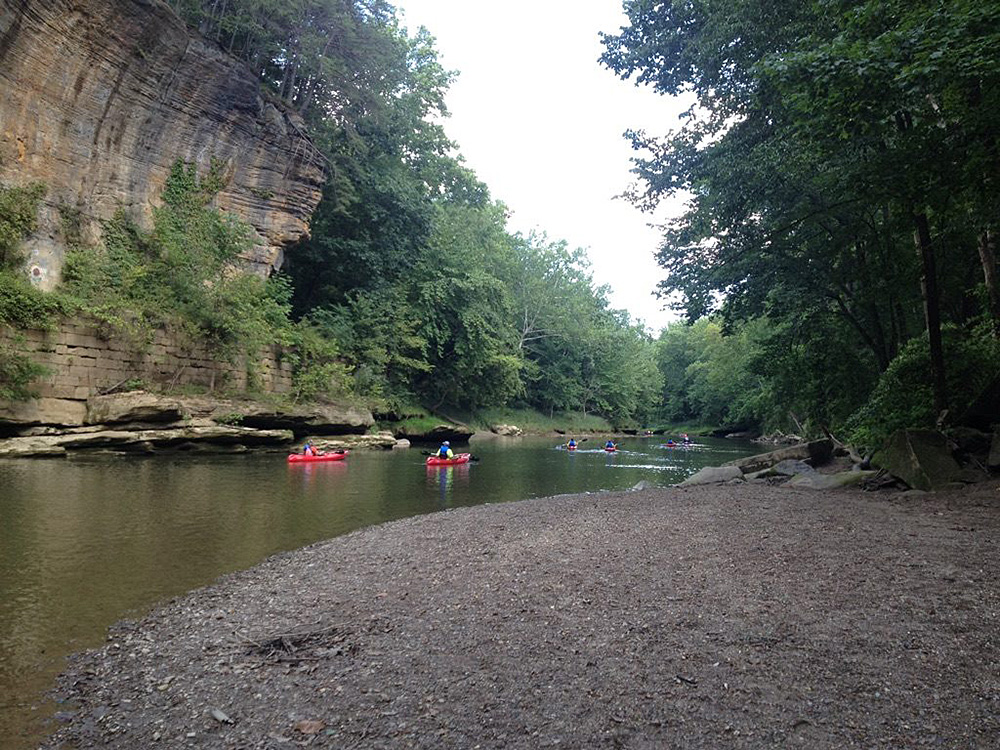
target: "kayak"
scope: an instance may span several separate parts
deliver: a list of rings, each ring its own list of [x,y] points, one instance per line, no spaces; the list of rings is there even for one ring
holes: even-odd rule
[[[573,445],[575,446],[567,446],[566,449],[570,451],[573,451],[577,450],[577,446]]]
[[[468,463],[471,458],[471,454],[467,453],[461,453],[459,454],[455,454],[453,458],[440,458],[436,456],[427,457],[426,464],[428,466],[439,466],[454,465]]]
[[[610,447],[606,447],[603,449],[607,452],[612,453],[610,452],[615,452],[618,450],[617,447],[609,448]]]
[[[290,463],[300,463],[321,462],[336,461],[345,459],[348,454],[348,450],[341,452],[332,452],[319,455],[289,454],[286,460]]]

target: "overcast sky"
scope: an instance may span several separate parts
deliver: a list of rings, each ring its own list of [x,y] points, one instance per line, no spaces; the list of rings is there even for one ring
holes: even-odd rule
[[[598,32],[616,33],[626,22],[619,0],[507,0],[501,3],[472,0],[397,0],[397,8],[411,35],[423,24],[433,34],[442,66],[459,74],[446,100],[452,116],[444,123],[450,138],[458,143],[469,167],[512,212],[509,229],[525,232],[536,229],[588,251],[596,283],[610,285],[612,306],[625,309],[656,332],[675,317],[651,294],[663,274],[653,258],[661,232],[647,226],[654,219],[616,197],[635,179],[630,173],[632,150],[622,133],[630,127],[661,135],[676,127],[683,104],[620,79],[596,61],[603,51]],[[665,207],[660,220],[678,207]]]

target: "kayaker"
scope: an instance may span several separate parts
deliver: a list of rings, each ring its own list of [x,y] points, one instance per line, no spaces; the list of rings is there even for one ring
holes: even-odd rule
[[[450,442],[446,440],[442,444],[435,455],[439,458],[446,459],[450,459],[454,457],[453,452],[450,447]]]
[[[306,442],[303,448],[303,454],[308,456],[312,456],[317,454],[316,453],[310,442]]]
[[[692,442],[687,433],[683,433],[685,434],[682,434],[682,440],[684,444],[689,444]]]
[[[577,446],[577,442],[573,439],[571,438],[566,445],[567,448],[571,450],[576,448]]]
[[[605,447],[605,450],[609,450],[610,451],[616,450],[617,446],[616,445],[613,441],[609,439],[606,443],[604,447]]]

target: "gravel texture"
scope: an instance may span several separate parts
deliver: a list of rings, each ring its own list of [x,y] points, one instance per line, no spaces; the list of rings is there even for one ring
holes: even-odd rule
[[[966,489],[925,495],[851,490],[819,492],[764,485],[716,486],[558,497],[455,510],[384,524],[279,556],[163,605],[138,622],[118,623],[102,649],[76,656],[59,689],[69,701],[47,748],[409,748],[749,748],[782,746],[816,748],[996,748],[1000,738],[1000,483],[986,482]]]

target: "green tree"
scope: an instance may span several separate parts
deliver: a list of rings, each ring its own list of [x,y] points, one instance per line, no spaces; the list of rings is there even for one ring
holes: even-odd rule
[[[659,258],[668,275],[662,289],[680,292],[692,320],[720,305],[727,326],[765,314],[790,331],[804,318],[839,343],[847,330],[871,353],[854,352],[855,371],[866,371],[871,356],[882,371],[921,326],[928,333],[935,408],[940,412],[947,403],[945,364],[940,333],[942,320],[952,320],[969,330],[985,314],[995,319],[994,192],[987,187],[996,174],[996,79],[1000,69],[996,2],[821,2],[655,3],[637,0],[625,4],[632,25],[605,39],[604,62],[615,71],[672,95],[690,89],[699,101],[682,129],[663,140],[633,132],[634,145],[645,152],[636,165],[644,187],[632,197],[647,208],[682,188],[694,194],[690,210],[666,233]],[[981,262],[983,295],[971,297],[969,268]]]

